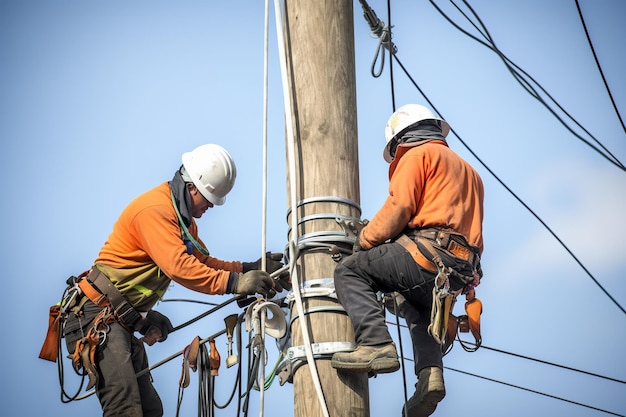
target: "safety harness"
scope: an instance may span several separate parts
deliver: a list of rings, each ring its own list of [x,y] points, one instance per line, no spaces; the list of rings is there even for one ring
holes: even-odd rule
[[[65,320],[69,311],[73,311],[75,315],[80,315],[82,307],[87,300],[91,301],[101,309],[94,319],[87,332],[77,341],[72,359],[72,364],[77,373],[83,368],[89,379],[86,389],[90,389],[98,383],[98,374],[95,362],[95,355],[97,346],[105,343],[110,324],[116,321],[128,330],[133,331],[139,327],[143,317],[138,313],[115,287],[108,277],[98,269],[94,268],[83,272],[77,277],[72,276],[67,280],[70,286],[61,304],[50,307],[49,326],[47,334],[39,356],[40,358],[56,362],[58,356],[61,325]]]
[[[456,337],[466,351],[474,351],[478,349],[482,342],[480,331],[480,316],[482,312],[482,303],[475,296],[473,285],[476,278],[480,279],[480,258],[477,250],[468,244],[463,236],[450,231],[433,228],[410,230],[413,239],[402,233],[395,241],[405,248],[411,255],[416,263],[422,267],[432,272],[437,272],[433,289],[433,300],[431,312],[431,322],[428,328],[428,332],[441,346],[444,353],[449,352]],[[458,258],[470,264],[472,268],[472,275],[460,272],[444,263],[438,250],[447,251],[450,256]],[[453,315],[452,311],[458,295],[466,293],[465,314],[458,317]],[[458,332],[471,332],[475,339],[475,348],[463,343],[458,336]],[[425,256],[420,249],[416,241],[426,250],[430,257]],[[451,289],[451,280],[455,281],[455,287],[461,287],[455,290]]]

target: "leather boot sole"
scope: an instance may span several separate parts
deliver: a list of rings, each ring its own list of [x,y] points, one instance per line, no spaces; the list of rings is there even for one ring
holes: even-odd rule
[[[330,361],[333,368],[346,372],[353,373],[372,373],[374,374],[391,373],[396,371],[400,368],[400,364],[398,360],[393,358],[376,358],[367,363],[361,363],[343,362],[333,359]]]

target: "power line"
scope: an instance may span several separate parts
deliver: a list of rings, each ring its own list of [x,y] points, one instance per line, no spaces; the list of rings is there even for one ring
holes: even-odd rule
[[[488,30],[479,17],[466,0],[462,1],[472,13],[482,28],[482,32],[475,24],[459,7],[453,0],[449,0],[461,13],[479,32],[484,37],[487,42],[481,40],[464,29],[446,14],[433,0],[429,0],[435,9],[455,28],[467,36],[496,53],[504,63],[506,67],[519,84],[534,98],[538,101],[571,133],[621,170],[626,171],[626,166],[616,157],[596,138],[581,124],[574,118],[531,76],[508,58],[496,45]],[[557,114],[556,110],[551,107],[533,86],[533,84],[546,95],[547,98],[555,104],[558,109],[591,138],[601,149],[595,146],[576,132]]]
[[[605,379],[605,380],[622,384],[626,384],[626,381],[594,373],[563,365],[558,364],[524,355],[519,354],[491,347],[481,344],[479,348],[515,357],[555,367],[562,369],[571,371],[598,378]],[[388,321],[385,323],[395,326],[408,329],[408,326],[393,322]],[[475,343],[467,341],[463,341],[465,344],[477,346]]]
[[[613,107],[620,122],[623,130],[626,132],[626,127],[622,118],[615,102],[608,84],[596,53],[587,28],[580,5],[578,0],[575,0],[575,2],[579,15],[585,34],[596,64],[610,99]]]
[[[471,376],[500,384],[519,389],[536,394],[544,396],[566,402],[572,404],[591,409],[613,415],[621,417],[625,417],[624,415],[613,412],[596,407],[585,404],[549,394],[539,391],[530,389],[491,378],[486,377],[464,371],[444,366],[444,368],[453,371]]]

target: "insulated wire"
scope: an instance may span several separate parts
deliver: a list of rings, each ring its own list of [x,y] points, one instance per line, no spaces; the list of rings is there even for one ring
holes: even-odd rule
[[[266,250],[267,206],[267,131],[268,109],[268,53],[269,15],[269,0],[265,0],[264,23],[264,75],[263,98],[263,193],[263,206],[262,235],[261,268],[264,272],[266,269],[266,258],[265,254]],[[265,388],[264,383],[260,384],[259,416],[263,417],[264,411]],[[262,357],[261,378],[264,378],[265,362],[263,352],[259,355]],[[262,327],[264,323],[265,310],[262,311]],[[263,350],[265,349],[264,334],[261,335],[263,341],[262,346]]]
[[[534,78],[514,63],[497,48],[493,39],[482,21],[466,0],[463,1],[484,29],[484,34],[452,0],[451,2],[480,33],[490,44],[483,42],[463,30],[449,19],[438,9],[456,28],[493,51],[502,59],[506,67],[527,92],[536,99],[549,110],[562,125],[578,138],[619,168],[626,170],[626,168],[617,157],[616,157],[596,138],[563,108]],[[532,81],[562,112],[580,128],[597,144],[607,153],[605,154],[572,130],[556,113],[530,84],[528,80]],[[524,79],[517,71],[518,69],[529,80]]]
[[[626,132],[626,127],[615,102],[599,61],[597,56],[586,25],[580,5],[578,0],[575,0],[575,2],[580,18],[586,37],[595,61],[613,107],[619,120],[623,130]]]
[[[624,415],[616,413],[582,403],[570,400],[560,397],[527,388],[521,386],[508,383],[494,379],[463,371],[445,366],[443,368],[453,371],[461,373],[483,379],[489,381],[494,382],[529,392],[541,395],[576,405],[591,409],[613,415],[620,417],[625,417]]]
[[[626,171],[626,166],[616,157],[596,138],[563,108],[535,79],[513,62],[501,51],[496,46],[488,31],[480,18],[471,7],[467,1],[463,0],[466,6],[467,6],[483,28],[485,33],[478,31],[487,39],[488,43],[479,39],[462,28],[447,15],[441,9],[433,0],[429,0],[433,6],[447,21],[464,34],[474,40],[496,53],[501,59],[511,74],[530,95],[537,100],[571,133],[621,170]],[[530,81],[536,85],[562,112],[590,137],[593,141],[599,145],[602,150],[599,149],[572,129],[548,104],[532,86]],[[455,7],[460,10],[453,0],[450,0]],[[475,27],[477,26],[470,20],[470,23]],[[466,18],[468,17],[462,13]],[[521,75],[522,73],[526,78]]]
[[[264,21],[264,55],[263,98],[263,150],[262,173],[263,182],[262,189],[262,231],[261,254],[261,269],[266,272],[266,246],[267,224],[267,147],[268,113],[268,44],[269,22],[269,0],[266,0],[265,4]]]
[[[587,274],[593,281],[625,315],[626,311],[620,304],[599,282],[574,254],[569,248],[543,220],[519,197],[507,186],[504,183],[470,148],[453,129],[451,129],[463,145],[489,172],[506,190],[536,218],[561,245]],[[495,46],[485,26],[477,15],[465,0],[463,0],[464,2],[476,17],[479,21],[487,34],[493,46],[488,45],[462,29],[454,22],[435,4],[433,0],[430,0],[431,4],[455,27],[468,36],[491,49],[501,57],[509,69],[512,71],[511,66],[512,65],[516,68],[520,68],[512,62],[509,66],[509,60]],[[418,90],[425,98],[435,111],[440,114],[409,74],[408,72],[400,62],[396,55],[393,55],[401,66],[406,74]],[[616,158],[615,162],[611,161],[619,167],[626,169]],[[567,128],[573,133],[580,138],[580,136],[575,134],[571,129]],[[455,3],[451,0],[453,4]],[[528,77],[532,79],[529,75]],[[565,114],[570,115],[565,112]],[[587,143],[589,143],[583,139]]]
[[[290,174],[290,198],[292,210],[292,231],[293,235],[289,243],[290,263],[290,271],[293,281],[292,286],[301,325],[301,330],[307,362],[324,416],[329,417],[329,413],[322,389],[318,372],[312,351],[308,328],[305,322],[306,318],[302,301],[299,285],[298,271],[296,267],[298,223],[297,212],[297,196],[296,181],[294,177],[297,173],[295,159],[295,139],[292,116],[293,108],[288,82],[287,62],[285,48],[284,30],[282,26],[282,19],[279,0],[275,0],[274,3],[277,38],[280,60],[280,66],[282,79],[285,110],[285,119],[287,135],[288,163]]]
[[[583,374],[585,375],[603,379],[605,380],[622,384],[626,384],[626,381],[582,370],[570,367],[539,359],[524,355],[518,354],[495,348],[491,347],[481,344],[480,347],[482,349],[488,350],[507,355],[513,356],[518,358],[536,362],[539,363]],[[408,326],[400,324],[395,321],[388,321],[385,323],[398,326],[402,328],[408,329]],[[476,343],[468,341],[464,341],[464,343],[476,346]]]

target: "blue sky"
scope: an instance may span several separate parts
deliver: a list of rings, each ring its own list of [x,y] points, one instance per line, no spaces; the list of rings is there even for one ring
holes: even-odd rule
[[[89,268],[121,210],[138,194],[172,177],[183,153],[203,143],[219,143],[230,151],[238,166],[237,183],[224,206],[212,209],[199,221],[200,233],[214,256],[245,261],[256,260],[261,253],[264,2],[152,1],[4,1],[0,2],[0,157],[6,192],[0,218],[3,234],[2,262],[7,268],[0,306],[4,322],[0,409],[5,416],[99,414],[96,397],[69,404],[61,404],[56,366],[37,358],[46,329],[48,307],[60,298],[66,277]],[[452,128],[481,160],[484,166],[451,134],[448,143],[479,170],[486,185],[484,279],[477,292],[484,305],[482,325],[485,346],[623,380],[626,375],[623,353],[625,316],[538,221],[492,176],[490,169],[548,225],[622,307],[626,306],[623,272],[626,268],[626,174],[571,134],[548,111],[522,89],[494,53],[458,32],[426,1],[392,2],[392,20],[399,59]],[[502,52],[535,78],[562,106],[620,160],[626,161],[626,136],[611,105],[583,31],[574,1],[480,1],[471,2]],[[372,38],[358,2],[354,1],[360,178],[362,217],[370,219],[386,198],[387,166],[382,157],[384,124],[392,111],[388,59],[382,78],[373,78],[369,72],[378,41]],[[445,359],[445,366],[626,415],[625,385],[482,349],[468,354],[457,345]],[[528,416],[539,415],[601,416],[605,413],[450,370],[445,371],[448,394],[434,415]],[[287,192],[282,96],[272,5],[270,13],[268,164],[268,249],[281,252],[287,243]],[[623,116],[626,105],[626,60],[624,51],[626,4],[620,0],[580,1],[585,21],[611,91]],[[172,335],[166,342],[148,349],[152,364],[182,349],[196,334],[205,337],[223,329],[223,317],[239,310],[231,307]],[[400,415],[403,399],[402,376],[399,372],[370,380],[371,416]],[[164,401],[166,415],[175,415],[180,357],[153,371],[156,386]],[[265,413],[274,416],[292,416],[293,386],[275,383],[265,394]],[[206,306],[171,302],[157,306],[176,326],[202,312]],[[395,105],[426,102],[395,64]],[[227,297],[203,296],[174,285],[165,297],[221,302]],[[182,415],[197,415],[196,374],[192,374],[192,383],[185,393]],[[217,401],[224,402],[232,386],[234,371],[221,366]],[[386,1],[369,1],[380,18],[387,21]],[[463,19],[451,3],[436,1],[458,23]],[[75,391],[77,381],[66,361],[66,390]],[[259,414],[259,394],[252,394],[250,415]],[[414,383],[411,362],[406,362],[409,391]],[[405,354],[411,358],[408,334],[403,330]],[[225,340],[217,340],[224,361]],[[233,407],[217,415],[234,415]],[[269,344],[270,358],[277,351]]]

